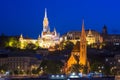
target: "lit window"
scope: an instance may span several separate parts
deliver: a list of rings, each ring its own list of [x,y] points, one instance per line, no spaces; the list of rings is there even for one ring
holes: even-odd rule
[[[106,59],[106,63],[108,61],[107,57]]]
[[[119,64],[120,63],[120,59],[118,59]]]
[[[112,62],[109,63],[112,64]]]

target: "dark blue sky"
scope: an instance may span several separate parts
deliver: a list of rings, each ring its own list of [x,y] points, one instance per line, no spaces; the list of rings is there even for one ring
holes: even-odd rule
[[[44,9],[47,8],[48,14],[49,24],[52,31],[55,26],[58,33],[63,34],[69,31],[71,31],[75,30],[79,31],[81,30],[81,26],[82,20],[84,17],[85,25],[85,29],[93,29],[99,31],[99,32],[102,31],[102,27],[105,25],[103,24],[107,25],[109,34],[110,33],[120,33],[120,0],[0,0],[0,33],[3,33],[7,35],[20,35],[21,33],[25,36],[27,36],[37,38],[40,33],[41,35],[43,19],[44,15]]]

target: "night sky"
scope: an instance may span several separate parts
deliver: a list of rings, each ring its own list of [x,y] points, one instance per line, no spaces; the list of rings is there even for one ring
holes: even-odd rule
[[[82,18],[83,20],[84,18],[85,25],[85,29],[91,29],[96,30],[100,32],[102,31],[102,26],[103,28],[104,24],[107,26],[108,30],[109,33],[116,34],[120,33],[120,0],[0,0],[0,34],[3,33],[7,35],[20,35],[22,32],[23,36],[28,36],[33,38],[37,38],[39,34],[41,34],[43,22],[44,14],[44,9],[47,8],[49,23],[49,25],[52,32],[53,30],[53,28],[56,27],[57,33],[58,31],[61,35],[69,31],[80,31],[81,29]]]

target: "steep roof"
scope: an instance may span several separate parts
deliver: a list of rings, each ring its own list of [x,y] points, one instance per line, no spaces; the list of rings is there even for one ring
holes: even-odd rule
[[[73,48],[72,52],[80,52],[80,42],[78,40]]]

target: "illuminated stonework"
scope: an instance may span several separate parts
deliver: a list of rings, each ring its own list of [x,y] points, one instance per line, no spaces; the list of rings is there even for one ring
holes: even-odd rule
[[[86,38],[87,42],[88,45],[96,43],[94,35],[92,33],[90,29],[89,31]]]
[[[73,64],[79,64],[85,66],[87,66],[87,62],[88,64],[87,59],[87,43],[86,36],[84,28],[84,22],[83,20],[82,26],[82,30],[81,34],[80,43],[78,44],[77,42],[73,49],[70,57],[67,62],[67,65],[65,71],[66,74],[70,73],[70,69]],[[82,70],[79,71],[81,72],[84,70],[80,71]],[[80,49],[79,50],[79,48],[80,48]],[[76,56],[76,57],[75,58],[75,56]]]
[[[82,24],[82,29],[80,41],[80,57],[79,61],[80,59],[79,64],[86,65],[87,59],[87,45],[86,34],[84,28],[84,20]]]
[[[47,9],[45,9],[45,14],[43,22],[43,30],[41,34],[41,38],[39,34],[38,39],[24,39],[22,35],[20,36],[19,41],[20,41],[20,45],[21,49],[25,48],[26,45],[30,43],[37,45],[40,47],[45,48],[56,47],[54,46],[60,43],[60,37],[58,32],[57,34],[55,27],[53,32],[50,32],[49,22],[47,16]]]
[[[100,33],[94,30],[87,30],[85,31],[86,35],[87,45],[89,45],[97,43],[102,43],[103,42],[103,38]],[[80,36],[78,35],[81,35],[81,32],[77,31],[72,31],[68,32],[65,36],[64,34],[63,39],[67,41],[68,40],[74,43],[75,45],[77,41],[80,41]]]
[[[43,30],[44,32],[48,32],[49,30],[49,22],[47,16],[47,9],[45,7],[45,14],[43,22]]]

